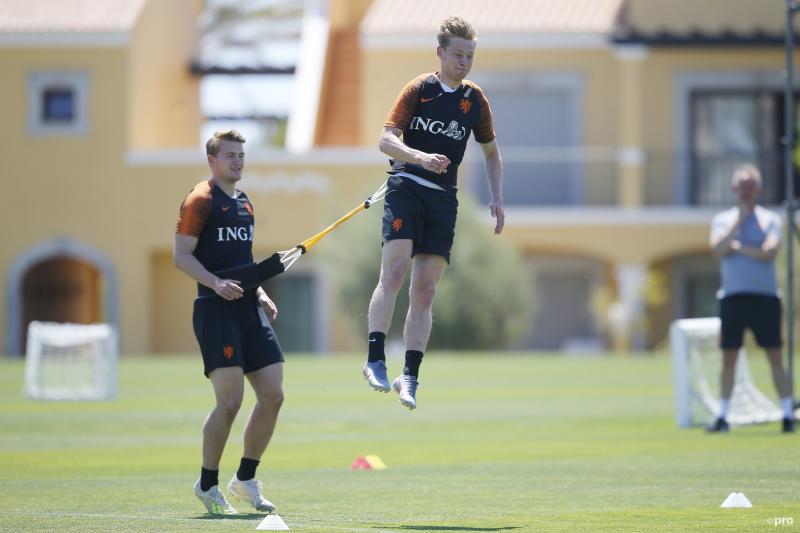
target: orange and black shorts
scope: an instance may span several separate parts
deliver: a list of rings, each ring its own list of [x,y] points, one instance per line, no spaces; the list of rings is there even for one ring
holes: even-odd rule
[[[453,243],[458,206],[455,186],[442,190],[435,189],[419,184],[411,179],[398,176],[391,176],[388,181],[387,192],[384,202],[384,209],[382,226],[383,242],[400,239],[409,239],[413,241],[412,255],[421,254],[439,255],[449,262]]]
[[[204,373],[207,377],[214,369],[225,367],[241,367],[245,374],[255,371],[272,364],[285,361],[275,333],[258,301],[255,290],[249,290],[239,299],[230,302],[216,295],[200,296],[194,300],[193,321],[194,332],[200,347],[204,364]]]

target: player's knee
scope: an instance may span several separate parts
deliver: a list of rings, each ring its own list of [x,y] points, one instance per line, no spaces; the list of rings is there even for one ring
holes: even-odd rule
[[[409,295],[413,305],[425,308],[432,306],[432,305],[436,291],[436,282],[425,282],[421,283],[413,284],[409,291]]]
[[[240,410],[242,403],[242,397],[231,396],[220,399],[217,408],[224,417],[229,420],[233,420]]]
[[[284,401],[284,395],[282,389],[277,389],[279,390],[270,391],[259,395],[258,400],[261,403],[268,406],[274,410],[278,410],[282,405]]]
[[[379,283],[381,284],[384,291],[389,293],[396,294],[402,286],[405,276],[405,265],[399,265],[395,266],[391,266],[386,268],[382,271]]]

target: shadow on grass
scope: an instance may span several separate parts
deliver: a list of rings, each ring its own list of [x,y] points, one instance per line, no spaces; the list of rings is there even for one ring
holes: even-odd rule
[[[457,531],[492,532],[496,532],[520,529],[518,526],[500,527],[470,527],[443,525],[404,525],[400,526],[387,528],[383,527],[380,529],[394,529],[416,531]]]
[[[189,519],[206,520],[245,520],[262,519],[268,515],[264,513],[241,513],[239,514],[229,515],[205,514],[197,516],[190,516]]]

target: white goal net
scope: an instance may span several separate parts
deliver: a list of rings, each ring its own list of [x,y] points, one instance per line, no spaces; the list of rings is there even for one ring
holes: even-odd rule
[[[32,399],[55,400],[100,400],[113,398],[116,394],[116,369],[118,354],[117,334],[113,326],[106,324],[93,324],[89,325],[32,321],[28,328],[25,374],[25,387],[27,395]]]
[[[670,342],[672,355],[676,418],[677,427],[687,427],[708,424],[720,414],[719,383],[722,364],[722,353],[719,346],[720,320],[715,318],[684,319],[673,322],[670,329]],[[756,387],[749,368],[746,351],[742,348],[737,361],[734,386],[727,421],[735,425],[769,422],[781,420],[783,411]]]

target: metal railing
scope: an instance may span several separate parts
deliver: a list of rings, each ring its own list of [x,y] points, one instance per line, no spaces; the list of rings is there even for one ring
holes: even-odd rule
[[[764,149],[749,155],[735,153],[719,154],[682,153],[675,151],[645,151],[639,161],[625,160],[625,155],[610,147],[513,147],[502,147],[504,170],[504,194],[506,205],[520,207],[611,207],[620,205],[620,188],[625,165],[639,164],[642,172],[641,201],[643,206],[674,206],[719,207],[733,204],[735,200],[731,187],[731,178],[734,170],[742,164],[753,163],[761,169],[763,180],[762,205],[781,205],[785,199],[785,187],[781,169],[784,161],[781,149]],[[462,181],[482,201],[488,201],[488,191],[482,157],[473,151],[468,155],[462,168]]]

